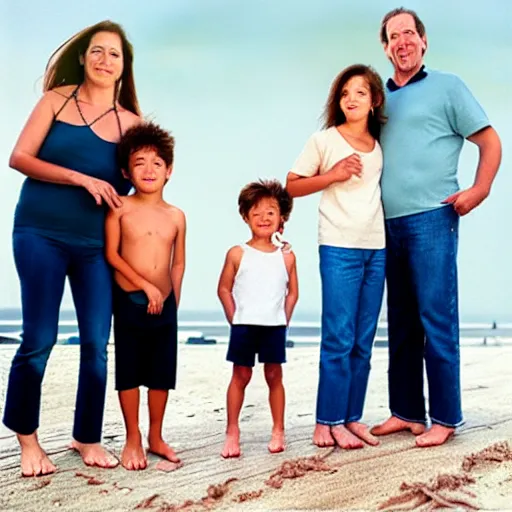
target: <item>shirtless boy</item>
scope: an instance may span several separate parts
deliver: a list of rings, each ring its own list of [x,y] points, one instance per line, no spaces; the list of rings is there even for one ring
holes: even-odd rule
[[[163,200],[163,189],[172,172],[174,140],[170,134],[153,123],[144,123],[127,130],[119,145],[119,162],[125,177],[131,180],[135,190],[134,194],[124,198],[122,206],[109,211],[106,222],[106,257],[115,271],[114,310],[115,368],[116,383],[126,428],[126,443],[121,454],[121,463],[128,470],[146,469],[147,461],[139,425],[139,386],[147,386],[150,425],[148,439],[149,451],[174,463],[180,462],[174,451],[162,438],[162,426],[169,389],[175,389],[177,350],[177,314],[185,265],[185,214]]]

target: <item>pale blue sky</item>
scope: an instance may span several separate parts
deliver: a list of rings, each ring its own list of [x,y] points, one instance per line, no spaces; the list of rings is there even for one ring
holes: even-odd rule
[[[319,128],[319,117],[332,79],[344,67],[357,61],[373,65],[386,79],[392,71],[378,40],[379,23],[384,13],[400,4],[387,0],[346,1],[332,0],[299,1],[261,0],[153,0],[149,2],[102,0],[83,2],[28,0],[1,4],[0,45],[4,52],[0,108],[0,159],[4,167],[0,197],[0,263],[2,270],[0,307],[19,306],[19,287],[13,263],[10,242],[13,212],[23,177],[7,167],[8,158],[19,131],[40,94],[42,72],[50,54],[60,43],[84,26],[109,18],[124,25],[135,48],[136,83],[143,112],[173,132],[177,140],[175,172],[166,190],[166,198],[186,211],[188,219],[188,260],[182,303],[184,309],[219,309],[215,289],[226,249],[246,239],[248,233],[237,213],[236,200],[241,186],[258,177],[284,177],[309,135]],[[478,98],[503,140],[505,157],[489,201],[462,221],[459,260],[461,317],[466,320],[512,319],[512,245],[509,224],[512,218],[510,162],[512,69],[509,62],[512,54],[511,8],[509,0],[465,1],[402,1],[404,6],[416,9],[426,24],[429,47],[425,62],[431,67],[459,74]],[[315,313],[321,309],[316,237],[318,195],[297,200],[286,233],[297,253],[301,294],[298,311]],[[468,145],[462,153],[459,179],[464,187],[472,182],[478,152]],[[67,292],[64,307],[72,305]]]

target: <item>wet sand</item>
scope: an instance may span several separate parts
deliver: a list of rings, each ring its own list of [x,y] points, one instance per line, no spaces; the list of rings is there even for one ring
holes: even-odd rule
[[[289,350],[285,373],[287,397],[287,451],[272,456],[266,449],[271,427],[266,388],[261,367],[257,367],[248,388],[241,420],[243,456],[233,461],[220,458],[225,428],[225,392],[230,376],[230,365],[224,361],[226,346],[179,346],[178,388],[170,396],[165,425],[165,436],[184,462],[183,467],[170,473],[156,469],[159,458],[149,455],[149,469],[131,473],[120,467],[112,470],[85,467],[78,455],[66,448],[71,436],[78,363],[78,346],[55,347],[49,363],[43,389],[40,440],[60,469],[54,476],[32,479],[20,478],[18,448],[13,434],[0,426],[0,510],[31,511],[62,510],[79,511],[172,510],[375,510],[390,497],[399,495],[402,482],[427,482],[441,473],[461,474],[464,457],[499,441],[512,441],[512,382],[511,376],[512,346],[464,347],[462,351],[463,404],[466,423],[446,446],[427,449],[415,448],[413,435],[402,433],[383,438],[381,446],[353,451],[319,449],[312,445],[319,347],[297,347]],[[512,510],[512,461],[478,463],[469,473],[474,482],[464,487],[476,496],[470,499],[483,510]],[[373,424],[387,418],[387,349],[375,349],[365,414],[366,423]],[[106,446],[119,456],[124,438],[122,419],[113,385],[113,357],[111,353],[109,364],[110,373],[105,420],[104,437]],[[282,487],[276,488],[265,483],[286,460],[322,455],[325,472],[306,470],[323,465],[319,462],[303,461],[303,476],[282,479]],[[0,399],[3,406],[8,370],[15,346],[2,346],[0,350]],[[144,398],[141,413],[144,436],[147,431],[146,403]],[[210,498],[205,500],[209,486],[232,480],[223,488],[210,488]],[[291,464],[283,474],[298,476]]]

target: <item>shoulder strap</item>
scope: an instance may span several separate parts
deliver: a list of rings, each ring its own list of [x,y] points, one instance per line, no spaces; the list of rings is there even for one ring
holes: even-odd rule
[[[71,98],[75,97],[76,100],[76,94],[78,90],[79,86],[78,84],[77,86],[71,94],[72,95],[68,96],[57,112],[57,113],[54,114],[54,120],[56,120],[59,114],[60,114]]]

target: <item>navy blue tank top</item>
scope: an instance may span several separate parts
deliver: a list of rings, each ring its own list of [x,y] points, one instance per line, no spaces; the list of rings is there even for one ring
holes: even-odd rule
[[[30,231],[68,243],[100,247],[104,247],[104,222],[107,209],[107,205],[98,206],[93,197],[85,188],[81,187],[44,182],[29,177],[24,181],[15,213],[14,230]],[[104,140],[94,133],[90,125],[74,125],[55,119],[43,143],[37,156],[41,160],[74,170],[89,176],[103,180],[111,184],[121,196],[129,192],[131,185],[129,181],[123,178],[117,159],[117,144]]]

